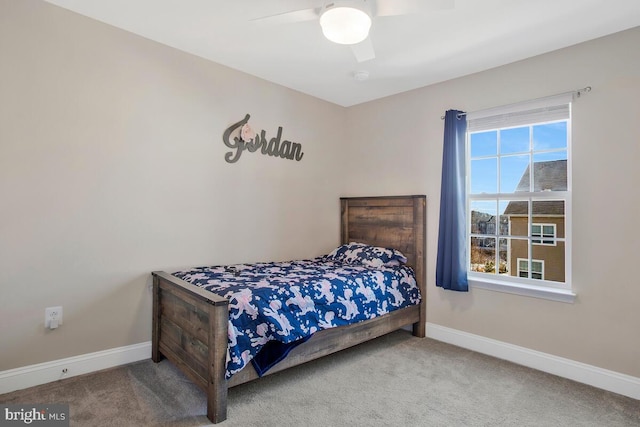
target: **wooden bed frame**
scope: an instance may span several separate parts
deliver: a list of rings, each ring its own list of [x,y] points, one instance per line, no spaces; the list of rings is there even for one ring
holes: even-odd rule
[[[392,312],[380,317],[358,323],[317,332],[311,339],[293,349],[286,358],[264,374],[269,375],[364,342],[409,325],[413,325],[413,335],[424,338],[426,323],[425,247],[426,196],[390,196],[386,197],[371,197],[341,198],[341,244],[354,241],[400,250],[408,259],[407,264],[413,267],[422,296],[422,304]],[[227,389],[231,387],[259,378],[251,363],[227,381],[225,377],[228,336],[228,300],[164,272],[157,271],[153,274],[153,311],[152,360],[157,363],[165,357],[175,365],[207,393],[207,417],[215,424],[227,418]]]

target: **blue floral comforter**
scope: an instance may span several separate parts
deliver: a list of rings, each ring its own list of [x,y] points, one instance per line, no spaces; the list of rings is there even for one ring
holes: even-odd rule
[[[421,298],[413,271],[404,265],[374,267],[330,261],[323,257],[310,260],[203,267],[172,273],[179,278],[229,299],[228,353],[226,375],[227,379],[240,370],[270,341],[278,341],[285,344],[298,342],[307,338],[317,331],[370,319],[407,306],[419,304]]]

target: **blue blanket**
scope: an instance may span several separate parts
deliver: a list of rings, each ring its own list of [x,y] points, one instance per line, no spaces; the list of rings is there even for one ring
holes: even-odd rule
[[[228,348],[226,378],[241,370],[249,361],[253,360],[259,374],[264,373],[287,353],[295,345],[307,339],[317,331],[371,319],[407,306],[419,304],[421,298],[412,269],[403,265],[373,267],[369,266],[330,261],[325,256],[310,260],[203,267],[172,273],[179,278],[229,299]],[[278,342],[268,346],[264,356],[255,357],[271,341]]]

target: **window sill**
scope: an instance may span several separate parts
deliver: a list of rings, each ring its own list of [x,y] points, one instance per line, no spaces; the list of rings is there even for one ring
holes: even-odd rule
[[[562,289],[510,283],[469,277],[468,281],[471,288],[476,288],[519,295],[556,301],[566,303],[573,303],[576,297],[575,293],[566,289]]]

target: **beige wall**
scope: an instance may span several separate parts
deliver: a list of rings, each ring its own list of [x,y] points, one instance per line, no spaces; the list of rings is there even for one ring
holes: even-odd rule
[[[151,319],[150,272],[196,265],[309,257],[330,251],[339,241],[339,215],[344,109],[218,65],[35,0],[0,0],[0,371],[150,340]],[[251,113],[250,123],[271,138],[282,125],[284,138],[302,144],[304,156],[300,162],[246,153],[234,165],[224,162],[223,130]],[[44,307],[63,305],[65,325],[54,331],[44,330]]]
[[[637,186],[640,181],[640,57],[637,53],[640,42],[640,27],[625,32],[480,73],[349,108],[347,133],[352,166],[346,191],[350,194],[426,193],[428,198],[427,242],[428,322],[460,330],[634,376],[640,378],[640,287],[632,266],[637,264],[637,250],[639,237],[640,195]],[[578,296],[574,305],[478,289],[463,294],[435,288],[435,268],[438,228],[443,123],[440,117],[450,108],[473,111],[573,90],[591,85],[594,91],[575,101],[573,108],[573,220],[572,285]]]

